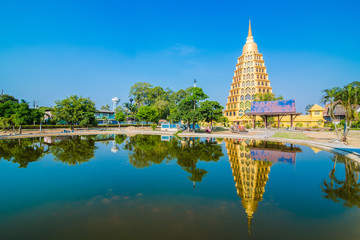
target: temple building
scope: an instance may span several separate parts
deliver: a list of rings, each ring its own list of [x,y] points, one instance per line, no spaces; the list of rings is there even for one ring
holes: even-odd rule
[[[249,27],[247,40],[245,46],[244,44],[242,55],[238,58],[235,71],[225,109],[224,114],[229,120],[231,123],[238,122],[251,122],[251,118],[245,115],[245,113],[249,112],[251,107],[251,103],[255,98],[255,93],[272,93],[272,87],[270,86],[270,82],[263,58],[263,54],[259,53],[257,45],[254,41],[251,28],[251,23],[249,20]]]

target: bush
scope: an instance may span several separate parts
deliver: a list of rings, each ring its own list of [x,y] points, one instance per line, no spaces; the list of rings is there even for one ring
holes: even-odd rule
[[[155,123],[151,125],[152,130],[154,130],[155,131],[157,127],[157,123],[156,125]]]
[[[245,124],[245,128],[250,129],[251,127],[251,125],[247,123]]]
[[[334,123],[330,122],[325,122],[324,127],[328,127],[334,130],[335,128],[335,127]]]

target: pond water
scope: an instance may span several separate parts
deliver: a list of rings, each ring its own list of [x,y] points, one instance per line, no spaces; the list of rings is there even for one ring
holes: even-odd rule
[[[140,135],[129,137],[122,135],[88,136],[32,138],[0,141],[0,239],[360,239],[360,202],[359,165],[344,157],[314,148],[288,144],[249,140],[184,138],[180,139],[163,136]]]

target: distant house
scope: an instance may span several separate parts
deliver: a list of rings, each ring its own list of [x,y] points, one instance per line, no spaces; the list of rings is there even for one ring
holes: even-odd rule
[[[52,120],[53,118],[52,109],[50,108],[43,108],[44,112],[44,122],[47,122]]]
[[[117,124],[117,121],[115,119],[115,111],[101,110],[97,110],[95,113],[95,117],[99,125],[100,124]]]
[[[337,122],[341,121],[341,120],[345,119],[345,110],[343,106],[341,105],[336,105],[334,111],[334,117],[335,117],[334,121]],[[325,121],[330,122],[332,122],[330,115],[330,104],[325,105],[324,116]]]

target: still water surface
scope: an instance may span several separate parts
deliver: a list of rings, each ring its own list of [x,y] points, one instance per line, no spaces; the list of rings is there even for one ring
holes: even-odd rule
[[[360,201],[359,166],[346,158],[312,148],[296,145],[247,140],[185,138],[180,140],[166,137],[140,135],[129,137],[122,135],[100,135],[96,136],[54,137],[0,141],[0,239],[360,239]]]

